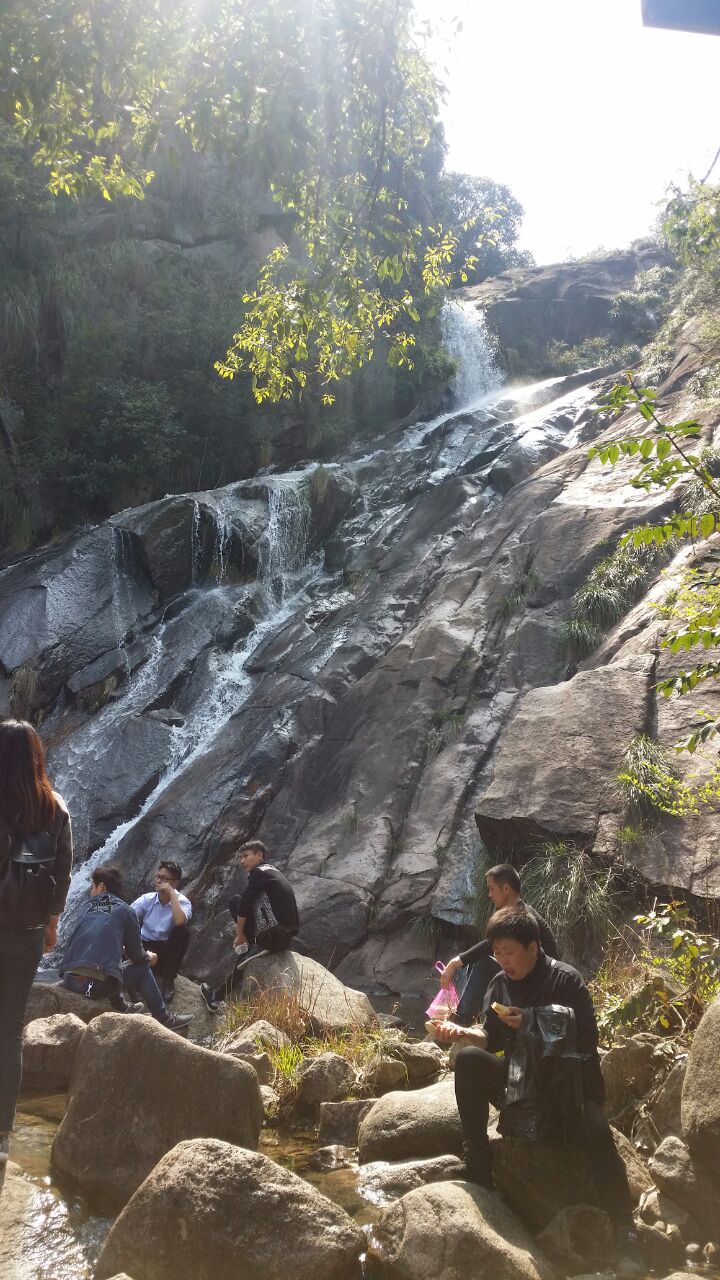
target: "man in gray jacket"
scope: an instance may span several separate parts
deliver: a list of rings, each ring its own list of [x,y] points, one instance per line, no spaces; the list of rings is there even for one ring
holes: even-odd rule
[[[142,1006],[127,1005],[122,996],[121,989],[124,982],[141,995],[153,1017],[169,1029],[181,1032],[192,1019],[192,1015],[177,1015],[168,1011],[152,971],[157,958],[153,952],[145,950],[142,944],[139,922],[134,911],[121,897],[122,883],[120,872],[115,867],[106,866],[95,869],[91,874],[90,898],[65,949],[60,971],[65,988],[93,999],[106,998],[117,1011],[138,1011]],[[124,952],[129,960],[123,963]]]

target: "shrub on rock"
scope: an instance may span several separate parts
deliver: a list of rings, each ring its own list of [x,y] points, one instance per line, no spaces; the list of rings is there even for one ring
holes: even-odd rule
[[[555,1273],[551,1264],[533,1243],[520,1222],[495,1194],[466,1182],[440,1182],[410,1192],[385,1210],[373,1227],[368,1250],[372,1274],[387,1280],[439,1280],[444,1277],[461,1277],[466,1280],[530,1280],[551,1280]]]
[[[255,1150],[264,1114],[255,1070],[231,1057],[190,1044],[152,1019],[124,1014],[104,1014],[87,1028],[76,1055],[67,1110],[53,1143],[52,1162],[55,1173],[80,1189],[96,1209],[114,1212],[126,1202],[162,1156],[183,1139],[206,1137],[223,1139]]]
[[[37,1019],[27,1025],[23,1035],[23,1062],[22,1087],[42,1089],[48,1091],[63,1090],[67,1088],[70,1080],[75,1056],[86,1027],[85,1023],[73,1013],[58,1013],[45,1018]]]
[[[135,1280],[176,1280],[180,1275],[202,1280],[294,1280],[360,1280],[360,1257],[366,1238],[349,1216],[308,1183],[266,1157],[220,1141],[206,1139],[182,1142],[163,1157],[135,1193],[111,1229],[97,1262],[96,1280],[111,1278],[120,1265],[128,1268]]]

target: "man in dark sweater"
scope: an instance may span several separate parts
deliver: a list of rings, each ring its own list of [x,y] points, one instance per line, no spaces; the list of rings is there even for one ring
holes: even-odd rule
[[[245,969],[249,962],[269,953],[288,949],[299,928],[299,918],[295,894],[288,880],[279,870],[265,861],[267,849],[261,840],[252,840],[239,849],[239,861],[248,878],[244,893],[232,897],[227,907],[236,923],[234,948],[239,957],[233,972],[220,988],[214,990],[208,982],[201,985],[201,992],[209,1010],[216,1013],[221,999],[226,998],[243,979]]]
[[[573,1012],[582,1088],[582,1105],[573,1118],[573,1125],[564,1140],[587,1150],[598,1202],[621,1231],[632,1232],[632,1204],[625,1167],[617,1150],[603,1109],[604,1085],[598,1054],[598,1032],[591,996],[580,974],[569,965],[546,956],[540,945],[539,928],[531,913],[513,907],[496,912],[489,921],[487,935],[500,969],[486,992],[483,1028],[448,1023],[436,1025],[435,1037],[440,1044],[463,1043],[455,1062],[455,1091],[465,1139],[467,1180],[492,1187],[491,1153],[487,1131],[490,1104],[503,1108],[509,1065],[518,1031],[524,1027],[523,1010],[554,1005]],[[545,1097],[551,1117],[558,1102],[552,1091],[553,1061],[541,1082],[540,1107]]]
[[[469,966],[469,975],[454,1018],[456,1022],[466,1026],[473,1023],[482,1011],[489,982],[499,973],[499,966],[493,957],[491,945],[486,937],[447,962],[440,979],[441,985],[447,987],[461,967]],[[488,897],[496,911],[512,907],[526,910],[537,922],[540,933],[541,946],[546,955],[553,958],[559,958],[559,949],[549,925],[533,907],[523,901],[521,881],[516,869],[508,863],[492,866],[486,873],[486,881]]]
[[[182,1031],[192,1020],[192,1015],[175,1015],[168,1010],[153,974],[157,958],[154,952],[145,950],[142,944],[139,922],[132,908],[121,898],[122,882],[118,868],[103,865],[92,872],[89,899],[65,948],[60,970],[65,988],[92,999],[107,999],[117,1012],[140,1012],[143,1005],[127,1005],[121,993],[122,984],[126,983],[141,995],[153,1017],[171,1030]],[[129,958],[123,965],[123,955]]]

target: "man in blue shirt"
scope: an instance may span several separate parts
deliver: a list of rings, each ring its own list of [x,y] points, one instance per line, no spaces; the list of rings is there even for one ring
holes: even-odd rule
[[[166,1004],[171,1003],[175,993],[174,983],[183,961],[189,941],[189,922],[192,917],[192,906],[188,898],[179,891],[182,880],[182,871],[178,863],[172,860],[160,861],[158,870],[155,874],[155,891],[143,894],[130,904],[140,924],[143,944],[157,955],[155,974]]]
[[[97,867],[91,874],[90,899],[82,913],[65,949],[60,971],[65,988],[93,999],[107,998],[117,1011],[139,1011],[142,1006],[127,1006],[120,993],[124,982],[141,995],[153,1017],[170,1029],[180,1031],[192,1020],[192,1015],[175,1015],[168,1010],[153,975],[156,958],[154,953],[143,948],[137,918],[130,906],[121,898],[122,884],[120,872],[114,866]],[[127,955],[129,961],[123,965],[123,954]]]

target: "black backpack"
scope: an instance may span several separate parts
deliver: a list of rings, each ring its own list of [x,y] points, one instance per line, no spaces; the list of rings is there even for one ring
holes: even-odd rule
[[[4,858],[0,857],[0,916],[5,927],[22,929],[42,926],[47,922],[57,883],[53,875],[59,830],[49,830],[30,835],[11,833],[7,838],[7,852]],[[58,812],[56,826],[62,819],[62,814]]]

